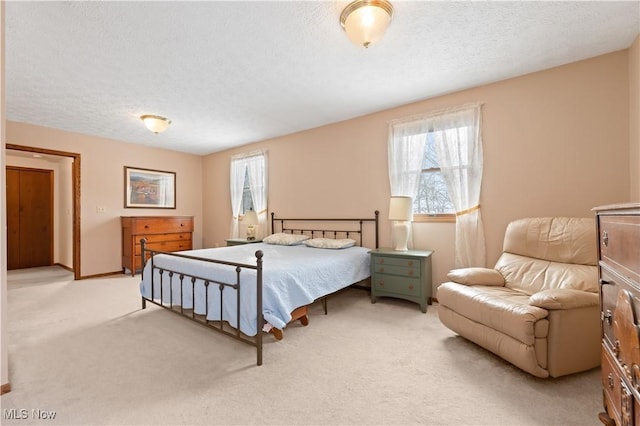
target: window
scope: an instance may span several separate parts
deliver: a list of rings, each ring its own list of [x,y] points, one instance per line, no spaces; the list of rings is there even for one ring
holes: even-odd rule
[[[230,236],[232,238],[238,238],[240,234],[240,219],[250,210],[254,210],[258,217],[259,230],[256,237],[261,238],[266,235],[267,203],[268,192],[267,173],[267,151],[255,151],[248,153],[235,155],[231,157],[230,172],[230,185],[232,214]]]
[[[255,210],[254,208],[253,199],[251,193],[249,175],[248,167],[245,172],[244,181],[242,199],[242,209],[241,214],[244,215],[247,211],[251,210]]]
[[[486,260],[485,242],[480,206],[480,192],[482,183],[483,161],[481,127],[482,117],[480,104],[470,104],[390,121],[388,152],[390,190],[392,196],[410,196],[414,198],[414,221],[451,221],[456,223],[455,267],[485,266]]]
[[[417,221],[435,219],[455,220],[455,208],[450,199],[444,178],[443,178],[438,160],[435,142],[436,133],[432,132],[425,133],[426,140],[419,185],[417,194],[415,198],[413,207],[414,217]]]

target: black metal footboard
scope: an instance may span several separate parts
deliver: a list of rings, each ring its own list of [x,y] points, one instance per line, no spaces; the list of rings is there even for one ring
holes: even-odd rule
[[[257,365],[262,365],[263,333],[264,320],[262,311],[263,283],[262,269],[263,255],[262,251],[256,251],[256,265],[244,264],[204,258],[176,253],[164,252],[146,248],[146,239],[141,239],[141,253],[143,261],[141,278],[145,278],[145,264],[150,261],[150,273],[151,298],[142,297],[142,308],[146,309],[146,303],[149,302],[201,324],[243,342],[256,347],[257,355]],[[227,266],[235,269],[235,279],[231,282],[203,277],[192,274],[187,271],[180,271],[156,266],[153,259],[156,254],[178,257]],[[248,288],[255,286],[256,296],[256,335],[252,337],[240,332],[241,290],[242,285]],[[236,323],[237,327],[233,327],[224,320],[224,293],[226,289],[235,290],[235,301]],[[220,314],[218,319],[211,319],[209,309],[209,291],[217,287],[219,294],[219,302]],[[196,313],[196,284],[204,286],[205,302],[204,300],[205,312],[200,314]],[[184,302],[185,286],[190,286],[191,302],[192,309],[183,308]],[[180,303],[173,303],[174,285],[180,286]],[[169,302],[165,301],[164,293],[165,279],[169,282]],[[256,270],[255,283],[253,278],[241,273],[247,270]],[[160,294],[155,294],[155,279],[160,279],[159,286]]]

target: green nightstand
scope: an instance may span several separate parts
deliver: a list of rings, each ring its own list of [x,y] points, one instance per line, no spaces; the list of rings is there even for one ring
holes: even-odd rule
[[[232,239],[225,239],[227,246],[241,245],[246,244],[258,243],[263,241],[261,239],[249,240],[245,239],[247,238],[230,238]]]
[[[419,304],[422,312],[426,313],[427,305],[432,305],[432,278],[431,259],[432,251],[411,250],[405,251],[398,251],[383,248],[370,251],[371,259],[371,302],[375,304],[377,297],[381,296],[405,299]]]

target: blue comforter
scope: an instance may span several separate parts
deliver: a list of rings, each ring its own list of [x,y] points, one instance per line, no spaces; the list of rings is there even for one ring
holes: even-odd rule
[[[360,281],[370,276],[369,249],[361,247],[353,247],[341,249],[320,249],[303,245],[287,246],[257,243],[220,248],[195,250],[180,253],[192,256],[255,265],[256,261],[255,253],[260,249],[263,253],[263,302],[262,311],[265,321],[282,330],[291,319],[291,312],[298,307],[306,305],[321,297]],[[220,320],[220,286],[213,283],[209,285],[207,297],[203,280],[196,280],[193,293],[191,280],[185,278],[182,288],[177,274],[170,280],[166,271],[162,283],[162,299],[165,304],[181,305],[186,309],[194,309],[196,314],[205,314],[208,303],[208,320]],[[236,282],[236,267],[159,254],[153,257],[154,265],[219,282],[232,283]],[[256,283],[256,270],[242,269],[240,276],[241,287],[240,330],[249,337],[257,334]],[[222,319],[237,329],[236,290],[226,287],[222,292],[223,302]],[[147,263],[140,286],[141,295],[151,300],[151,281],[150,262]],[[153,298],[159,301],[161,292],[159,271],[155,270],[153,281]]]

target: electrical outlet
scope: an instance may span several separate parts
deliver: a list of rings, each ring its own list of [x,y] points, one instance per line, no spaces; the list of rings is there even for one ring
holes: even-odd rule
[[[96,206],[96,213],[104,213],[106,212],[106,208],[103,206]]]

